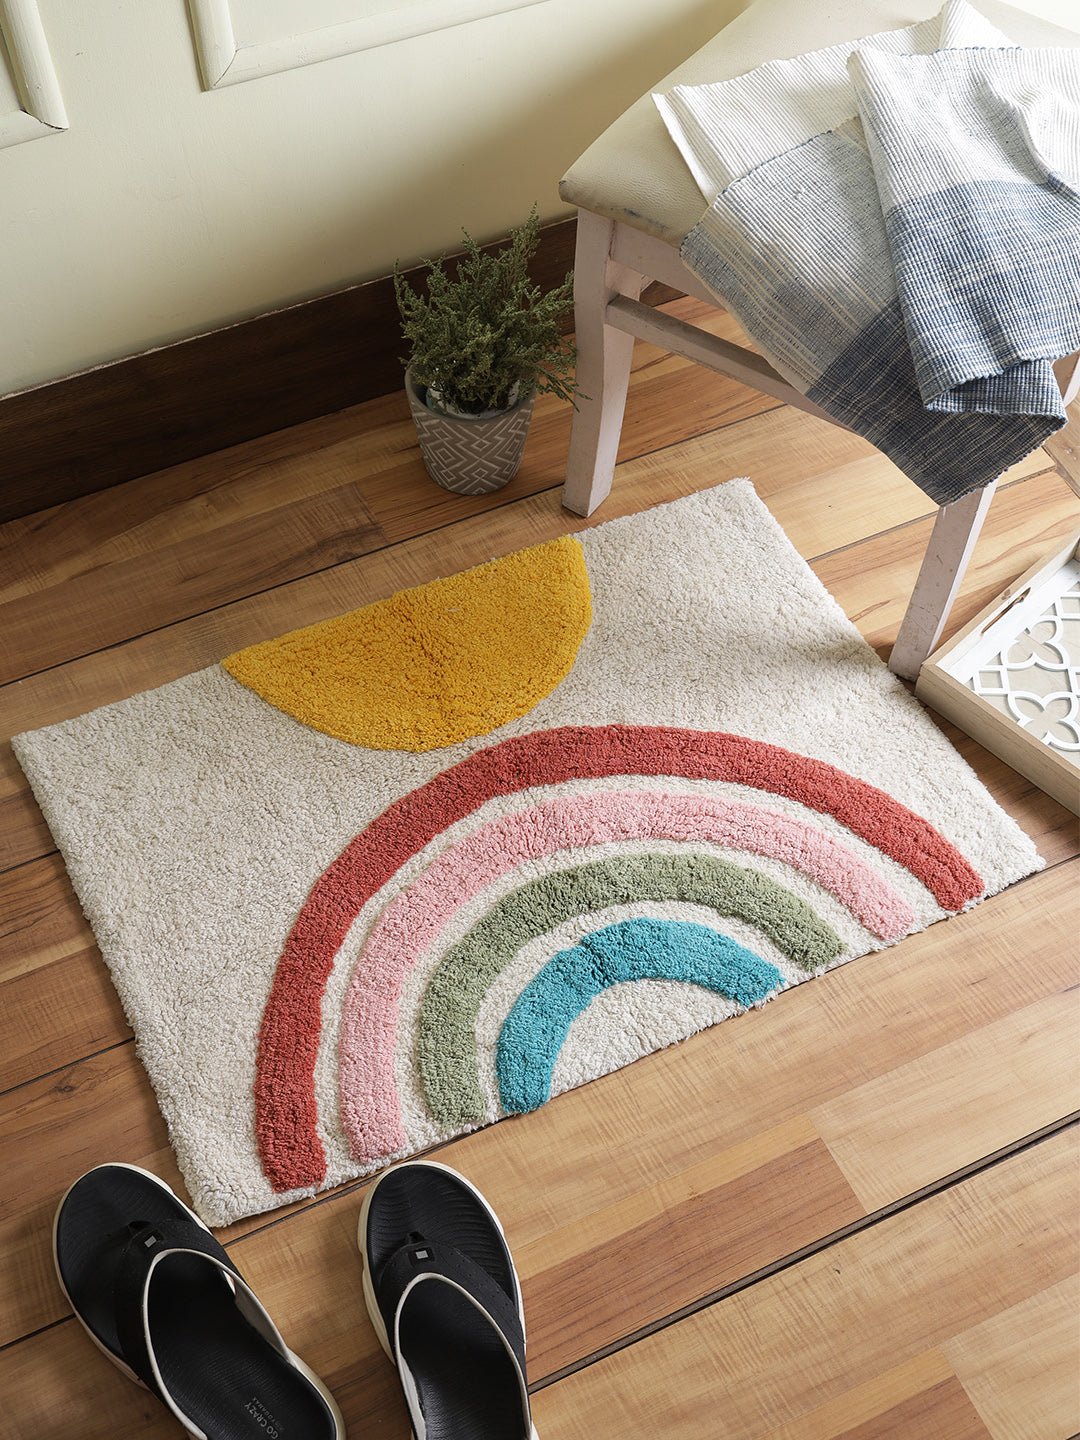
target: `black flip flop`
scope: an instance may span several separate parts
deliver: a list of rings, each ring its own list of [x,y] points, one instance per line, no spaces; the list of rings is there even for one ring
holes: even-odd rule
[[[73,1184],[59,1203],[54,1224],[54,1257],[61,1286],[92,1341],[129,1377],[155,1393],[191,1434],[201,1440],[345,1440],[345,1426],[338,1407],[324,1385],[285,1344],[269,1316],[208,1229],[157,1176],[131,1165],[107,1164],[92,1169]]]
[[[361,1213],[358,1240],[364,1264],[364,1300],[381,1345],[398,1368],[416,1440],[536,1440],[526,1386],[524,1320],[519,1282],[499,1221],[485,1199],[463,1175],[434,1161],[402,1164],[385,1172],[369,1191]]]

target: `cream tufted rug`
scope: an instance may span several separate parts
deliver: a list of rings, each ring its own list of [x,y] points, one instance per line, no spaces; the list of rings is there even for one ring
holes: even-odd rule
[[[449,1136],[524,1110],[966,907],[1041,866],[1034,848],[863,640],[794,550],[747,481],[739,481],[503,559],[241,653],[192,676],[14,741],[120,994],[197,1210],[217,1226],[362,1174]]]

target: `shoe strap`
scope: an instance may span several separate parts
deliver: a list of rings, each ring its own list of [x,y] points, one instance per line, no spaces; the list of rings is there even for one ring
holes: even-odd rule
[[[422,1276],[454,1283],[471,1296],[505,1338],[521,1371],[525,1373],[525,1338],[521,1318],[514,1300],[487,1272],[467,1255],[453,1247],[433,1244],[419,1238],[399,1248],[387,1261],[379,1275],[376,1288],[389,1333],[393,1335],[396,1328],[394,1322],[401,1299],[412,1282]]]
[[[238,1271],[219,1242],[208,1232],[194,1222],[178,1219],[140,1224],[133,1222],[117,1268],[113,1292],[117,1333],[124,1360],[157,1396],[169,1403],[156,1379],[149,1351],[145,1321],[147,1291],[152,1268],[168,1253],[193,1252],[206,1257],[218,1268],[229,1272],[243,1283]],[[192,1325],[199,1324],[197,1315]]]

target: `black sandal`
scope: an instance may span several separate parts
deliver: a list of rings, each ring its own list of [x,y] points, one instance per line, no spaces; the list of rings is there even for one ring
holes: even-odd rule
[[[193,1437],[209,1440],[345,1440],[344,1421],[328,1389],[286,1345],[269,1316],[212,1234],[160,1179],[137,1167],[108,1163],[90,1170],[72,1185],[59,1204],[54,1225],[54,1257],[61,1286],[90,1338],[125,1374],[157,1395]]]
[[[358,1241],[364,1264],[364,1299],[380,1342],[398,1369],[416,1440],[535,1440],[526,1385],[524,1319],[519,1281],[498,1219],[480,1193],[460,1174],[433,1161],[402,1164],[384,1173],[368,1193],[360,1218]]]

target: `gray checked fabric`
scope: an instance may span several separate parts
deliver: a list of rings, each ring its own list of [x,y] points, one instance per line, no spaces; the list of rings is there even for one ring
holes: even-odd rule
[[[675,89],[656,103],[711,206],[682,246],[682,256],[786,379],[831,415],[875,444],[939,504],[993,481],[1067,421],[1051,362],[1080,348],[1080,50],[1020,50],[962,0],[950,0],[940,15],[921,24],[764,67],[730,82]]]

